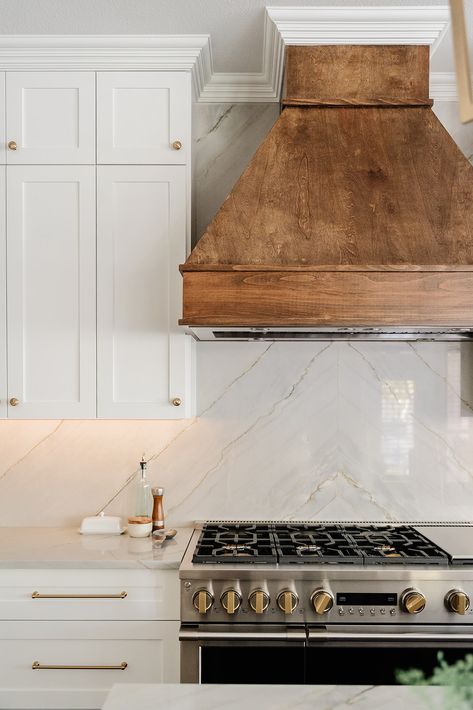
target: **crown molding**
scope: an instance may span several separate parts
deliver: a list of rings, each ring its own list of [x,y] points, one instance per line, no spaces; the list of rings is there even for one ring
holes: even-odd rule
[[[204,102],[274,102],[279,100],[282,83],[285,44],[428,44],[433,55],[448,29],[450,19],[448,6],[437,6],[326,7],[267,7],[265,16],[263,54],[263,67],[261,73],[224,74],[213,72],[210,64],[199,99]],[[432,83],[433,89],[441,87],[441,96],[432,95],[435,100],[452,94],[452,88],[434,79]]]
[[[433,55],[447,30],[449,23],[449,11],[447,6],[348,7],[266,7],[264,26],[262,68],[261,72],[241,73],[222,73],[214,71],[210,35],[0,35],[0,70],[26,71],[31,70],[142,70],[187,71],[191,72],[195,101],[215,103],[258,102],[279,102],[282,83],[285,44],[340,44],[344,43],[367,44],[429,44]],[[455,74],[439,72],[431,74],[431,94],[433,99],[449,101],[456,100]]]
[[[457,101],[458,99],[457,93],[456,76],[454,72],[431,72],[430,81],[430,96],[436,101]]]
[[[186,71],[191,72],[196,95],[201,86],[201,77],[203,73],[202,63],[210,52],[210,35],[74,35],[0,35],[0,70],[20,71],[39,70],[91,70],[95,71],[108,70],[131,70]]]

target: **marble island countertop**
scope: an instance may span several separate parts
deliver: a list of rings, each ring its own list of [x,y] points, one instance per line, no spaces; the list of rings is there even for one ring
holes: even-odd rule
[[[361,710],[398,710],[403,707],[407,710],[443,710],[447,707],[455,707],[455,710],[462,710],[468,706],[456,700],[454,705],[447,704],[449,689],[437,687],[427,687],[417,688],[401,686],[356,686],[258,685],[130,684],[116,684],[112,688],[101,710],[129,710],[132,706],[144,710],[156,710],[160,708],[171,707],[175,710],[208,710],[220,708],[245,708],[249,710],[291,710],[295,707],[299,710]]]
[[[81,535],[75,528],[14,528],[0,527],[0,568],[101,568],[122,568],[178,569],[192,534],[192,528],[178,528],[176,538],[166,541],[160,548],[153,548],[151,538],[131,538],[126,533],[122,535]]]

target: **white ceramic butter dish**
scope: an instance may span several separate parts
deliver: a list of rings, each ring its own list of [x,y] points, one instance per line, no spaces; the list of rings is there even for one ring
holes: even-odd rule
[[[118,516],[107,516],[102,513],[100,515],[96,516],[87,517],[82,520],[81,527],[79,532],[84,535],[98,535],[102,534],[113,535],[119,535],[125,532],[125,528],[123,527],[121,518]]]

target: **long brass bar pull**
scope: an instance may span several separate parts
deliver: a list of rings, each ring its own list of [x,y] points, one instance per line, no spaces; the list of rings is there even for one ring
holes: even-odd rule
[[[129,664],[127,662],[123,662],[118,665],[52,665],[42,664],[37,661],[32,662],[32,669],[35,670],[125,670]]]
[[[127,596],[127,592],[123,591],[117,594],[44,594],[34,591],[31,595],[31,599],[125,599]]]

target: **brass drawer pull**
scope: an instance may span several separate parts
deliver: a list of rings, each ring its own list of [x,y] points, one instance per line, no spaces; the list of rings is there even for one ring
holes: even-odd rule
[[[44,594],[34,591],[31,595],[31,599],[125,599],[127,596],[127,592],[123,591],[117,594]]]
[[[125,670],[129,664],[127,662],[123,662],[118,665],[48,665],[42,664],[35,660],[32,664],[32,669],[35,670]]]

